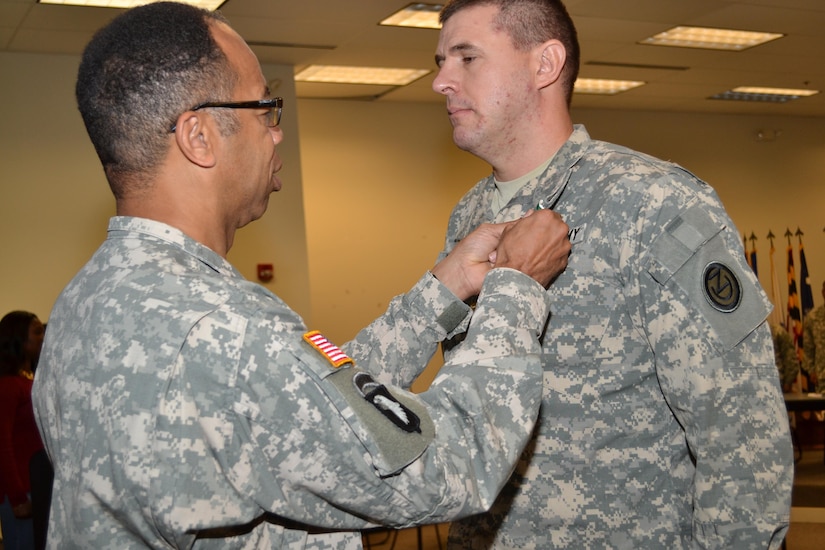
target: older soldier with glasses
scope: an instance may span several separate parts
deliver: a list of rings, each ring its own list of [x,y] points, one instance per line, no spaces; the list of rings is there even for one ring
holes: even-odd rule
[[[110,221],[108,238],[62,293],[53,310],[33,393],[38,424],[56,472],[49,536],[52,548],[280,548],[353,549],[361,546],[360,529],[382,523],[395,526],[449,520],[490,507],[533,429],[541,393],[539,337],[550,307],[545,288],[564,267],[570,247],[565,224],[556,213],[540,212],[510,225],[487,225],[472,234],[396,302],[427,319],[426,326],[402,325],[397,330],[429,334],[434,342],[466,327],[471,309],[462,300],[481,292],[467,335],[467,351],[452,359],[430,390],[418,396],[380,383],[356,363],[393,370],[401,358],[379,347],[349,355],[303,324],[298,315],[269,290],[245,280],[225,259],[237,229],[265,214],[270,194],[280,189],[281,98],[271,98],[257,59],[241,37],[218,15],[175,3],[154,3],[122,13],[96,35],[86,49],[78,72],[77,103],[116,200],[117,216]]]

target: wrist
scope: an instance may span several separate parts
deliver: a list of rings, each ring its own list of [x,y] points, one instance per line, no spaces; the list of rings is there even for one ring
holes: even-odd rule
[[[463,278],[461,275],[443,264],[448,262],[442,261],[431,269],[432,275],[443,285],[458,298],[463,301],[470,297],[473,293],[469,292],[467,288],[462,284]]]

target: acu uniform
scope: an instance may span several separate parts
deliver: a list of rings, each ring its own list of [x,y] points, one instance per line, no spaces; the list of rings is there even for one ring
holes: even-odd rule
[[[800,370],[800,364],[792,337],[781,325],[770,324],[770,328],[773,341],[775,360],[782,388],[790,390],[795,383]]]
[[[56,471],[48,540],[52,548],[270,548],[347,550],[361,548],[360,529],[382,523],[404,528],[415,523],[445,521],[489,509],[532,432],[541,396],[540,334],[550,302],[541,284],[512,269],[496,269],[487,274],[479,307],[469,327],[470,346],[455,357],[429,391],[419,395],[381,386],[318,333],[308,333],[298,315],[269,290],[247,281],[224,259],[171,226],[144,219],[118,217],[111,219],[108,238],[60,296],[52,312],[33,394],[37,420]],[[420,317],[435,320],[434,337],[442,338],[467,316],[467,308],[428,273],[401,301]]]
[[[814,309],[805,318],[803,324],[803,349],[804,353],[803,362],[803,366],[806,372],[810,374],[814,374],[817,378],[816,391],[825,391],[825,305]]]
[[[592,140],[579,125],[541,174],[526,183],[498,214],[491,210],[495,186],[492,176],[480,182],[454,207],[442,256],[481,222],[515,220],[537,206],[554,208],[570,227],[572,249],[567,269],[548,288],[554,304],[543,341],[544,393],[539,426],[515,473],[490,512],[452,524],[450,547],[539,549],[564,548],[778,548],[788,526],[793,468],[788,423],[779,385],[768,326],[769,301],[745,262],[736,230],[713,190],[679,167],[618,146]],[[360,347],[383,335],[392,323],[378,321],[355,339]],[[398,344],[398,352],[423,352],[429,344],[422,341],[420,349],[409,343]],[[444,355],[448,358],[465,347],[466,341]],[[410,313],[396,309],[392,315],[408,318]]]

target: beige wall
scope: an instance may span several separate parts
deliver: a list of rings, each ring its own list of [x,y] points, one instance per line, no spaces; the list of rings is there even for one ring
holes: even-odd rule
[[[391,297],[409,288],[436,259],[451,206],[475,181],[489,172],[487,165],[451,145],[450,129],[441,104],[295,99],[288,66],[266,66],[266,76],[284,82],[276,92],[285,97],[284,189],[270,200],[270,211],[259,221],[240,231],[229,259],[249,278],[254,278],[256,263],[275,263],[276,279],[267,286],[287,300],[315,327],[340,343],[381,312]],[[17,308],[30,309],[46,320],[56,295],[104,238],[106,220],[113,212],[113,201],[72,99],[77,57],[2,53],[0,57],[0,231],[4,243],[0,268],[0,313]],[[784,117],[726,116],[585,110],[575,111],[575,120],[585,122],[594,137],[618,142],[682,164],[715,186],[741,232],[756,233],[761,281],[769,287],[767,230],[777,235],[777,265],[785,307],[785,228],[803,230],[816,303],[823,303],[819,290],[825,277],[825,219],[819,214],[825,201],[825,130],[821,120]],[[759,129],[782,132],[774,141],[758,142],[755,135]]]
[[[488,174],[489,166],[474,157],[460,151],[452,144],[450,127],[441,105],[408,103],[310,100],[299,100],[301,141],[310,263],[313,317],[319,328],[337,341],[349,339],[362,327],[384,311],[391,297],[410,288],[423,273],[433,265],[442,246],[448,217],[453,206],[472,182]]]
[[[74,84],[79,57],[0,53],[0,233],[3,243],[0,267],[0,315],[13,309],[27,309],[46,320],[57,295],[105,237],[107,220],[114,212],[114,203],[93,148],[88,139],[74,102]],[[282,179],[298,183],[289,185],[271,201],[269,211],[261,220],[239,231],[229,258],[246,277],[255,279],[257,263],[273,263],[276,267],[275,279],[267,287],[283,296],[302,314],[309,315],[309,281],[298,141],[292,138],[279,149],[285,160]],[[297,135],[297,122],[291,66],[265,66],[264,73],[267,79],[282,82],[274,92],[285,97],[286,106],[282,124],[287,134]]]
[[[441,247],[447,218],[454,203],[476,181],[490,172],[489,166],[452,145],[451,132],[442,104],[373,103],[299,99],[301,140],[312,292],[312,313],[317,326],[339,342],[348,339],[384,309],[392,296],[407,289],[432,263]],[[825,128],[821,120],[786,117],[730,116],[596,110],[574,110],[574,121],[585,124],[592,137],[619,143],[681,164],[711,184],[723,199],[740,233],[755,233],[760,281],[767,290],[770,286],[768,231],[777,235],[775,258],[780,295],[780,309],[785,310],[787,298],[785,229],[802,229],[816,306],[822,303],[821,285],[825,277],[825,218],[820,214],[825,198]],[[781,132],[774,141],[756,141],[757,131]],[[437,356],[416,389],[423,389],[440,361]],[[793,239],[797,278],[800,272],[796,238]]]
[[[448,214],[456,199],[481,177],[489,173],[489,167],[451,145],[449,124],[441,104],[365,103],[345,101],[299,100],[302,160],[304,168],[314,318],[320,327],[338,339],[346,339],[383,310],[390,296],[406,289],[432,262],[441,247]],[[768,231],[777,235],[775,256],[783,311],[787,300],[785,229],[801,227],[816,305],[822,304],[821,286],[825,276],[825,216],[821,215],[825,200],[825,129],[822,120],[785,117],[731,116],[574,109],[574,121],[586,124],[592,137],[619,143],[681,164],[711,184],[723,199],[740,233],[755,233],[760,281],[766,289],[770,287]],[[759,129],[782,133],[773,141],[756,141]],[[336,269],[325,262],[328,251],[344,268]],[[797,277],[800,272],[796,236],[793,240]],[[342,219],[333,220],[337,208]]]
[[[787,306],[787,231],[801,229],[815,305],[823,304],[822,285],[825,280],[825,184],[825,125],[823,119],[794,117],[738,116],[602,111],[582,111],[576,113],[576,120],[586,123],[594,137],[620,143],[675,162],[689,169],[716,189],[741,234],[756,235],[758,275],[767,292],[771,287],[768,232],[776,235],[774,256],[781,297],[779,306],[784,313]],[[798,290],[800,271],[797,236],[792,241]],[[760,131],[767,135],[777,134],[775,139],[759,141],[756,134]]]

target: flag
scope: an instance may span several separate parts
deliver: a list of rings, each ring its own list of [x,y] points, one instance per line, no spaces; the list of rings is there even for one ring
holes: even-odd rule
[[[802,335],[801,314],[799,306],[799,298],[797,292],[792,245],[790,237],[792,235],[789,229],[785,234],[788,238],[787,257],[788,298],[787,315],[787,326],[786,328],[793,338],[795,346],[799,354],[799,346]]]
[[[800,280],[801,315],[803,322],[808,313],[814,308],[813,296],[803,243],[801,238],[803,234],[799,228],[796,234],[799,239]]]
[[[748,259],[749,264],[752,269],[754,273],[758,278],[757,259],[757,254],[755,244],[756,237],[753,231],[750,237],[751,243],[751,250]]]
[[[773,240],[775,237],[770,230],[767,236],[770,242],[769,256],[771,285],[770,292],[770,299],[774,306],[769,317],[769,322],[774,325],[785,326],[785,321],[784,316],[780,307],[780,298],[779,281],[775,263],[775,249]]]
[[[813,308],[813,296],[804,248],[802,240],[802,231],[798,228],[796,234],[799,240],[800,280],[801,316],[801,325],[797,353],[800,361],[804,359],[804,322],[807,315]]]

